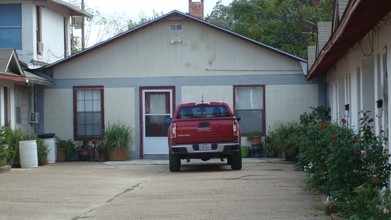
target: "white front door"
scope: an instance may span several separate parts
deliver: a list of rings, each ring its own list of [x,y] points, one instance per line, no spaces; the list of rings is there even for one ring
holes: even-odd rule
[[[173,90],[169,89],[158,89],[154,90],[142,90],[142,96],[143,104],[142,102],[143,132],[143,155],[154,154],[168,154],[168,141],[167,137],[168,125],[163,124],[166,117],[171,117],[173,109],[172,108]]]

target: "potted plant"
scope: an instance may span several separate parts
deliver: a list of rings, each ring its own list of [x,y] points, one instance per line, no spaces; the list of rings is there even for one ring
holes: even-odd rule
[[[91,148],[90,144],[90,140],[88,138],[84,138],[81,142],[77,149],[78,153],[78,156],[79,160],[83,161],[87,161],[89,159],[90,155],[90,148]]]
[[[253,156],[258,157],[262,156],[262,150],[261,137],[261,133],[259,132],[252,132],[247,134],[247,141],[251,144],[250,151],[250,156],[255,157]]]
[[[57,146],[57,161],[59,162],[63,162],[67,160],[70,156],[74,154],[76,150],[76,146],[75,145],[71,139],[66,140],[60,139]]]
[[[123,122],[117,122],[113,124],[109,124],[105,130],[103,136],[108,155],[107,155],[109,160],[115,160],[113,161],[123,160],[127,160],[128,158],[128,153],[130,146],[133,142],[132,137],[132,130],[128,125]]]
[[[107,147],[105,141],[105,139],[103,138],[101,139],[96,141],[96,148],[98,155],[98,159],[100,162],[104,162],[107,161]]]
[[[260,132],[251,132],[247,134],[247,141],[252,145],[256,145],[261,144],[261,136]]]

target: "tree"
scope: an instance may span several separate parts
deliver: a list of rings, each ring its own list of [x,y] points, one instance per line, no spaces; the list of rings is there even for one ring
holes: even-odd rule
[[[230,30],[232,30],[233,26],[234,18],[233,20],[233,15],[231,11],[231,7],[227,6],[225,6],[222,4],[222,0],[218,0],[220,1],[217,1],[210,15],[205,18],[205,21],[216,25],[223,28]]]
[[[163,15],[163,12],[159,12],[153,11],[153,15],[150,17],[148,17],[142,10],[139,16],[139,21],[136,21],[128,20],[127,24],[128,30],[132,29],[136,27],[146,23],[159,17]]]
[[[91,19],[85,22],[85,39],[86,45],[93,45],[97,43],[101,42],[116,35],[128,30],[128,23],[129,19],[125,17],[125,14],[120,14],[116,13],[108,17],[101,14],[97,9],[93,11],[88,11],[95,16]]]
[[[327,21],[331,20],[333,7],[331,0],[234,0],[229,6],[221,7],[221,1],[217,2],[211,14],[205,20],[209,22],[271,46],[303,58],[307,58],[307,45],[315,45],[316,37],[316,23],[319,21]],[[230,25],[224,25],[226,17]]]
[[[92,9],[86,4],[83,9],[94,16],[90,19],[86,19],[82,17],[77,17],[72,20],[73,31],[71,40],[72,48],[72,54],[78,52],[82,49],[81,44],[81,39],[82,37],[78,30],[82,27],[82,19],[84,19],[84,41],[87,47],[101,42],[107,39],[119,34],[123,32],[134,28],[158,17],[164,13],[160,12],[153,11],[153,15],[149,17],[142,11],[139,16],[139,21],[134,21],[130,19],[124,14],[115,13],[109,16],[103,15],[100,11]],[[83,0],[71,0],[70,3],[78,7],[83,8],[82,4]]]

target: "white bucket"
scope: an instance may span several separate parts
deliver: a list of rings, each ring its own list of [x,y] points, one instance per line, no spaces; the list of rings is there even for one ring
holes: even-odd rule
[[[25,141],[20,141],[19,144],[19,150],[21,167],[23,168],[38,167],[38,163],[37,146],[36,140],[29,140]]]
[[[48,163],[55,163],[56,161],[56,147],[55,138],[46,138],[42,140],[45,146],[46,146],[47,156]]]

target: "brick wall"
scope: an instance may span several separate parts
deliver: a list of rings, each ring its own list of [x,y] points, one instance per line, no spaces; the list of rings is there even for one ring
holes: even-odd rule
[[[189,0],[189,14],[193,16],[203,20],[204,18],[204,0]]]

